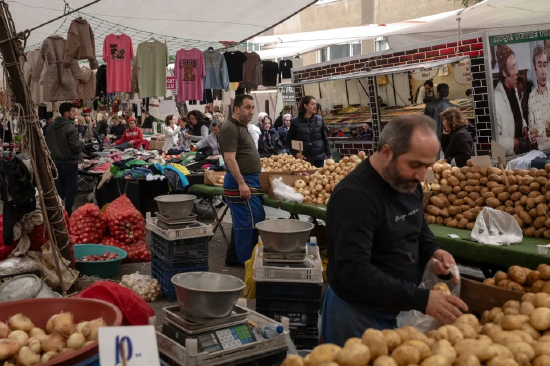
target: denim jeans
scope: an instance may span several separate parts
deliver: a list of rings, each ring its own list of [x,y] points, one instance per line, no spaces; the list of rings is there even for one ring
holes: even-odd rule
[[[124,150],[129,148],[133,148],[133,145],[130,144],[126,142],[124,143],[123,143],[119,145],[115,145],[115,149],[116,148],[120,150]]]
[[[78,193],[78,164],[55,164],[58,172],[58,177],[55,181],[56,189],[59,195],[64,202],[66,211],[68,212],[69,216],[72,214],[72,210],[76,197]]]
[[[323,343],[332,343],[342,347],[349,338],[356,337],[361,338],[365,330],[369,328],[373,328],[379,330],[397,328],[396,315],[382,313],[365,308],[356,306],[349,303],[337,296],[331,288],[327,286],[322,308],[322,314],[321,337]]]

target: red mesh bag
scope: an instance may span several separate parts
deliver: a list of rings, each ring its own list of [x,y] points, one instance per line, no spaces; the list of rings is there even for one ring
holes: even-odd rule
[[[136,209],[128,198],[124,194],[108,205],[105,211],[105,215],[109,228],[110,236],[128,245],[144,240],[146,235],[145,228],[145,221],[140,212]]]
[[[127,253],[127,258],[123,259],[123,263],[149,262],[150,262],[151,258],[151,253],[147,249],[146,244],[144,240],[135,241],[135,243],[128,245],[119,241],[115,238],[108,236],[104,236],[101,241],[101,244],[111,246],[117,247],[126,251]]]
[[[70,219],[70,230],[69,232],[75,244],[98,243],[103,236],[106,229],[106,222],[104,214],[101,211],[96,205],[88,203],[74,211]]]
[[[155,315],[154,310],[140,297],[134,291],[119,284],[107,281],[97,281],[80,293],[75,297],[82,298],[86,298],[102,300],[117,306],[121,310],[124,320],[124,325],[148,325],[148,318]]]

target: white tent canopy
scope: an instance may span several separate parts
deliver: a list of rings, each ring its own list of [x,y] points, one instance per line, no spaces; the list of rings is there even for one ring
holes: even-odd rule
[[[89,16],[98,20],[91,25],[97,35],[96,44],[102,45],[104,34],[95,30],[116,25],[125,33],[132,36],[132,30],[127,27],[144,32],[154,33],[158,40],[165,40],[159,36],[174,37],[207,42],[240,42],[250,38],[277,24],[315,2],[311,0],[279,0],[275,1],[253,0],[230,1],[224,0],[209,0],[208,2],[197,0],[176,1],[172,0],[103,0],[82,10],[81,16],[85,18]],[[17,32],[33,27],[63,14],[65,3],[61,0],[7,0]],[[64,23],[63,18],[32,32],[27,42],[27,46],[41,44],[45,38],[57,32]],[[73,10],[91,2],[93,0],[66,0]]]

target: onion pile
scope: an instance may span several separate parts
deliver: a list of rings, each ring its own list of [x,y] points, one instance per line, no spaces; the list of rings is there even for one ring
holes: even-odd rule
[[[106,222],[104,214],[101,211],[96,205],[88,203],[76,210],[72,215],[70,219],[69,232],[75,244],[96,243],[102,238],[106,228]]]
[[[310,170],[315,169],[309,162],[299,159],[294,158],[292,155],[284,154],[279,155],[274,155],[268,158],[261,158],[262,171],[269,172],[294,172]]]
[[[111,260],[120,258],[118,254],[116,253],[111,253],[107,251],[102,255],[87,255],[81,258],[77,258],[76,261],[89,262],[97,262]]]
[[[151,302],[156,300],[162,293],[161,286],[158,281],[150,276],[138,274],[140,273],[138,272],[130,275],[125,275],[122,277],[121,284],[122,285],[132,290],[139,296],[146,301]]]
[[[304,203],[308,203],[322,205],[327,205],[332,192],[338,183],[366,158],[365,152],[360,151],[358,155],[353,155],[350,157],[344,157],[341,161],[337,163],[332,159],[327,159],[325,166],[310,176],[304,175],[303,178],[296,181],[293,189],[304,196]]]

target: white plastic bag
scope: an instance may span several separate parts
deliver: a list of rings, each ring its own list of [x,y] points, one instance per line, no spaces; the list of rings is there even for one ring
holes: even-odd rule
[[[433,266],[439,260],[432,258],[426,265],[421,284],[420,283],[419,288],[432,290],[437,283],[443,282],[448,286],[451,291],[451,294],[460,298],[460,274],[457,266],[449,268],[449,272],[454,276],[455,276],[459,279],[459,283],[455,285],[452,275],[450,280],[444,281],[438,277],[438,275],[433,272]],[[417,328],[424,333],[438,328],[442,325],[437,320],[430,316],[415,310],[399,313],[397,317],[397,325],[399,328],[405,326],[412,326]]]
[[[472,238],[483,244],[498,245],[503,245],[518,244],[522,242],[523,234],[519,225],[511,214],[488,207],[484,207],[480,214],[477,216],[475,224],[471,234]]]
[[[281,201],[286,201],[296,203],[302,203],[304,199],[303,195],[297,192],[291,187],[282,182],[284,178],[281,177],[274,179],[271,182],[274,195]]]

